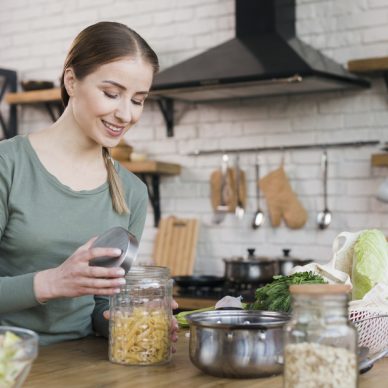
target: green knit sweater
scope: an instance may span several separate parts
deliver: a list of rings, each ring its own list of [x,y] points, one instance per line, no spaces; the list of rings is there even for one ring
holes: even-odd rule
[[[51,300],[44,304],[40,304],[35,297],[33,289],[33,277],[36,272],[58,266],[78,248],[91,238],[114,226],[121,226],[126,228],[140,240],[144,226],[148,199],[146,186],[133,174],[116,164],[116,168],[123,182],[130,214],[120,215],[113,210],[107,182],[94,190],[75,191],[64,185],[45,169],[31,145],[27,136],[17,136],[9,140],[0,141],[0,324],[17,326],[31,329],[39,333],[41,345],[83,337],[92,334],[96,331],[103,335],[108,334],[108,323],[102,316],[102,312],[108,308],[108,298],[89,296]]]

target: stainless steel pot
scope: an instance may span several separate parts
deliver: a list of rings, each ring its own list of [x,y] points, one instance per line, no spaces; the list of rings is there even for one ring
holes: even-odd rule
[[[305,259],[295,258],[290,256],[290,249],[283,249],[283,257],[281,257],[277,259],[278,263],[278,268],[280,276],[281,275],[287,276],[290,275],[292,268],[296,266],[304,266],[314,261],[310,259]]]
[[[231,377],[248,378],[275,375],[282,373],[281,357],[283,352],[283,327],[289,318],[288,314],[276,312],[258,311],[208,311],[190,314],[186,318],[190,326],[190,335],[189,352],[192,363],[203,372],[220,377]]]
[[[265,257],[259,257],[254,255],[254,249],[248,249],[249,254],[248,254],[247,258],[237,257],[223,259],[225,264],[225,276],[226,280],[236,283],[265,283],[271,281],[273,276],[278,274],[278,263],[276,260],[272,260]]]

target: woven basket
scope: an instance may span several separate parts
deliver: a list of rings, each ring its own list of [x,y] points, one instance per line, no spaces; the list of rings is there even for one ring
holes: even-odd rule
[[[386,314],[375,311],[361,310],[351,310],[349,313],[349,318],[353,323],[357,329],[359,338],[358,341],[360,347],[364,346],[369,348],[369,353],[372,354],[376,353],[388,348],[388,315]]]

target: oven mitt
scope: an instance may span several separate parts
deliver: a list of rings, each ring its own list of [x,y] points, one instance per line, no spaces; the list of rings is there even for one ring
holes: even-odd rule
[[[302,228],[307,221],[307,213],[298,199],[295,193],[293,192],[283,167],[280,167],[273,171],[259,181],[260,188],[264,194],[267,202],[271,223],[274,228],[280,226],[281,220],[283,218],[287,226],[292,229]]]

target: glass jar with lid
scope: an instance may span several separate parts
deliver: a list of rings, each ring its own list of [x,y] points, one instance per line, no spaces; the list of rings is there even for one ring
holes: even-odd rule
[[[284,388],[317,388],[321,387],[330,388],[353,388],[358,386],[357,334],[355,327],[348,321],[348,296],[350,288],[346,285],[313,284],[315,285],[290,285],[290,292],[292,296],[292,317],[285,327],[284,350]]]
[[[125,278],[127,283],[121,287],[121,292],[111,297],[110,302],[109,347],[109,358],[111,362],[128,365],[156,365],[168,362],[171,357],[171,343],[170,336],[171,332],[172,310],[171,304],[172,298],[172,282],[169,269],[165,267],[149,266],[137,266],[130,269]]]

